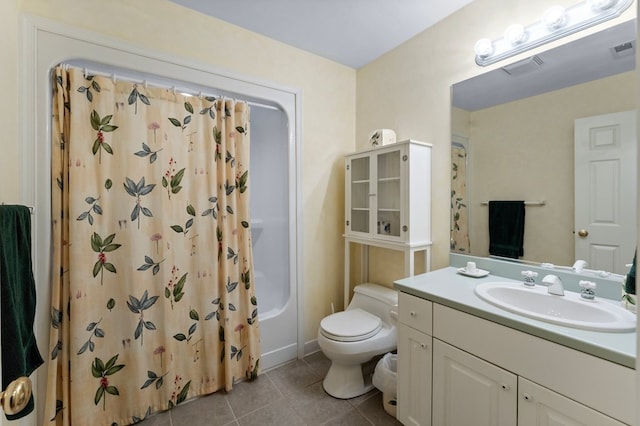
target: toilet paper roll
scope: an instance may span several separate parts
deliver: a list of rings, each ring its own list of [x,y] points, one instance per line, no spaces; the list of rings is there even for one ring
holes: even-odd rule
[[[369,138],[370,145],[374,147],[392,144],[396,142],[396,135],[394,131],[390,129],[377,129],[370,133]]]

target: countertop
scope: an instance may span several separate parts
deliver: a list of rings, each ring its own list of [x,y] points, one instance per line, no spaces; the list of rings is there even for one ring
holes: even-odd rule
[[[623,333],[590,331],[561,326],[518,315],[499,308],[481,299],[475,294],[474,289],[480,283],[496,281],[519,281],[490,274],[483,278],[472,278],[457,273],[458,267],[448,267],[431,272],[399,280],[394,283],[394,287],[398,290],[502,325],[630,368],[635,368],[636,358],[636,332],[627,332]]]

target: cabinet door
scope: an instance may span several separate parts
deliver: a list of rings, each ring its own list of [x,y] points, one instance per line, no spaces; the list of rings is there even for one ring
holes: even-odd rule
[[[433,364],[433,425],[462,426],[472,425],[477,426],[515,426],[517,421],[517,376],[496,366],[433,338],[434,343]]]
[[[375,228],[374,232],[377,237],[386,239],[395,240],[401,239],[405,233],[401,231],[402,222],[402,212],[401,208],[404,202],[403,196],[402,177],[402,164],[408,160],[404,150],[402,146],[392,149],[388,149],[382,150],[375,155],[376,169],[376,191]]]
[[[406,426],[431,425],[431,393],[432,337],[419,332],[401,323],[398,329],[398,374],[397,409],[398,419]]]
[[[622,426],[623,424],[603,414],[523,378],[519,378],[519,392],[520,398],[518,408],[518,426],[577,426],[594,425],[601,426]]]
[[[346,161],[346,179],[347,183],[346,188],[346,233],[351,232],[369,234],[370,230],[372,193],[371,189],[371,158],[369,154],[361,156],[355,156],[349,157]]]

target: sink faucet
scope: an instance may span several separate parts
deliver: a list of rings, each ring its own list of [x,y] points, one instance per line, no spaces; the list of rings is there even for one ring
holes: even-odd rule
[[[561,280],[558,276],[551,274],[544,276],[542,282],[548,285],[548,293],[553,295],[564,296],[564,288]]]

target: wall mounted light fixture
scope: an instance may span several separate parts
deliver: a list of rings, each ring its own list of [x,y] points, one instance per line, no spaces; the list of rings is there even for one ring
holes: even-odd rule
[[[476,63],[481,66],[486,66],[512,56],[590,27],[621,15],[633,2],[633,0],[587,0],[567,8],[558,5],[550,7],[544,14],[542,19],[526,27],[520,24],[514,24],[507,27],[503,36],[495,40],[484,38],[477,41],[475,45]]]

